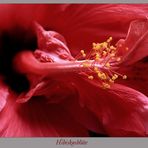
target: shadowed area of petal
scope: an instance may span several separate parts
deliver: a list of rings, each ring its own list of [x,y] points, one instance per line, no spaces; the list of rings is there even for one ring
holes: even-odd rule
[[[92,131],[99,133],[104,133],[103,127],[95,115],[89,110],[85,107],[80,105],[79,100],[78,102],[77,89],[76,91],[77,86],[73,86],[71,82],[67,81],[67,83],[63,82],[64,81],[49,80],[47,81],[43,81],[35,86],[35,88],[30,89],[30,91],[26,93],[21,94],[17,99],[18,99],[17,102],[20,103],[24,103],[28,101],[29,99],[33,99],[30,97],[35,96],[46,97],[48,103],[52,105],[59,104],[63,106],[66,111],[67,112],[78,122],[84,127],[89,130]]]
[[[13,100],[15,96],[10,96],[5,108],[0,114],[0,135],[3,137],[47,137],[68,136],[88,136],[88,135],[87,131],[70,117],[68,112],[67,112],[59,105],[49,105],[44,98],[45,97],[39,97],[33,98],[28,102],[24,104],[18,104]]]
[[[101,134],[105,133],[104,128],[103,130],[103,125],[101,123],[98,119],[97,116],[86,107],[80,104],[79,100],[78,99],[78,95],[77,97],[69,99],[66,99],[68,100],[62,102],[63,105],[65,109],[69,112],[71,116],[75,118],[76,120],[77,121],[82,125],[87,128],[87,129],[96,133],[101,133]]]
[[[68,5],[62,15],[61,19],[58,20],[60,25],[61,23],[59,22],[63,21],[63,17],[65,19],[67,23],[62,25],[59,29],[58,31],[65,36],[65,37],[68,41],[68,44],[71,49],[73,49],[72,52],[74,55],[78,49],[76,48],[82,49],[86,49],[86,50],[90,49],[90,46],[92,42],[101,42],[110,36],[113,36],[115,40],[114,39],[115,43],[118,39],[125,37],[130,23],[133,20],[140,18],[144,18],[146,13],[148,13],[146,9],[143,9],[147,6],[133,5]]]
[[[122,79],[119,80],[118,83],[123,84],[130,87],[135,89],[141,92],[147,96],[148,96],[148,75],[147,77],[148,71],[148,63],[147,58],[144,59],[135,63],[131,65],[127,65],[126,67],[122,67],[121,72],[126,73],[128,77],[126,80],[126,81]]]
[[[139,92],[135,90],[128,87],[122,86],[124,85],[115,84],[110,88],[112,89],[106,90],[100,89],[95,82],[90,82],[83,80],[79,83],[75,78],[77,84],[79,88],[80,95],[80,99],[85,106],[86,106],[97,115],[99,119],[102,123],[105,130],[108,135],[113,136],[146,136],[147,128],[146,130],[145,124],[146,120],[143,119],[142,115],[146,115],[144,114],[147,113],[147,109],[144,107],[148,105],[148,99],[146,96]]]

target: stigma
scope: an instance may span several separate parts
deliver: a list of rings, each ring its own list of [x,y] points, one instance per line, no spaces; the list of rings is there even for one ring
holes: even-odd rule
[[[85,50],[81,50],[79,55],[77,57],[84,60],[84,61],[81,65],[81,67],[83,67],[87,68],[87,72],[83,73],[89,80],[94,81],[98,81],[98,83],[101,87],[105,89],[109,89],[113,83],[114,83],[119,79],[127,79],[127,76],[118,72],[114,65],[116,65],[122,60],[122,56],[119,55],[119,48],[123,47],[121,46],[123,45],[113,46],[111,43],[113,39],[114,38],[110,37],[104,42],[98,43],[92,43],[92,49],[87,53],[86,54]],[[128,47],[125,47],[125,52],[129,51],[128,50]],[[76,60],[78,60],[77,58]],[[92,62],[89,62],[90,61]]]

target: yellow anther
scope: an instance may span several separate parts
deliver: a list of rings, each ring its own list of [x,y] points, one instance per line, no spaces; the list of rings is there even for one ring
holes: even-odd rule
[[[86,56],[85,52],[84,54],[82,54],[83,57],[87,57]]]
[[[116,60],[119,62],[121,59],[119,56]]]
[[[106,63],[106,65],[105,66],[109,68],[110,67],[110,63]]]
[[[106,48],[106,51],[109,52],[110,52],[110,48]]]
[[[93,43],[93,49],[95,50],[99,50],[101,47],[99,43],[95,44],[97,43]]]
[[[84,50],[79,51],[82,53],[80,54],[84,54],[85,53]]]
[[[107,52],[105,51],[103,51],[103,56],[106,56],[107,54]]]
[[[108,83],[104,83],[104,81],[102,84],[104,89],[109,88],[110,88],[110,85]]]
[[[107,48],[107,44],[108,46],[107,42],[103,42],[102,45],[102,47]]]
[[[94,71],[98,73],[99,71],[100,70],[96,67],[94,67]]]
[[[91,75],[87,77],[89,78],[87,79],[93,80],[95,78]]]
[[[96,44],[96,49],[100,49],[101,47],[99,43]]]
[[[112,37],[109,37],[110,40],[112,40]]]
[[[92,45],[94,48],[96,45],[96,43],[93,42]]]
[[[122,78],[124,79],[127,79],[127,76],[125,75],[124,74]]]
[[[97,52],[96,55],[95,60],[99,60],[100,58],[100,56]]]
[[[110,56],[113,57],[115,56],[115,53],[111,53]]]
[[[84,66],[82,67],[90,67],[92,65],[89,63],[85,63],[85,61],[82,65]]]
[[[99,71],[98,73],[98,77],[100,78],[101,77],[101,73]]]
[[[86,57],[86,55],[84,51],[85,50],[82,50],[80,51],[83,57]]]
[[[112,37],[109,37],[107,40],[108,43],[112,41]]]
[[[117,49],[113,46],[110,46],[111,51],[112,50],[116,50]]]
[[[109,81],[110,83],[114,83],[114,80],[110,79]]]
[[[108,77],[104,74],[106,73],[98,73],[98,77],[103,80],[106,80],[107,78]]]
[[[101,59],[98,57],[96,57],[95,60],[98,61]]]
[[[115,73],[112,77],[112,79],[113,81],[117,79],[118,77],[117,73],[116,75]]]

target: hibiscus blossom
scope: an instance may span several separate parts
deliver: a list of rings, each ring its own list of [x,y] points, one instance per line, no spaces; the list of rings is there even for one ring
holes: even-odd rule
[[[24,50],[16,55],[13,61],[14,69],[20,73],[25,74],[30,83],[30,90],[19,95],[9,90],[7,86],[1,82],[2,97],[0,105],[2,110],[0,115],[1,127],[1,135],[5,137],[36,136],[88,136],[88,130],[98,133],[106,134],[110,136],[147,136],[147,107],[148,103],[146,94],[148,89],[142,90],[143,94],[138,91],[139,89],[133,81],[129,79],[135,77],[135,73],[130,72],[133,67],[140,60],[147,56],[147,36],[148,20],[144,18],[145,10],[145,6],[141,10],[138,5],[130,6],[139,11],[139,15],[135,17],[135,11],[131,11],[127,5],[79,5],[80,7],[65,5],[52,6],[61,8],[62,14],[59,19],[51,22],[51,27],[60,23],[62,25],[61,21],[63,17],[67,22],[72,23],[67,15],[71,14],[73,10],[77,10],[73,15],[78,17],[74,21],[79,23],[69,28],[72,29],[77,28],[75,32],[64,33],[65,25],[59,28],[59,33],[53,31],[47,31],[39,24],[35,23],[34,28],[36,28],[38,47],[35,51]],[[96,23],[101,29],[103,24],[98,21],[104,19],[101,14],[110,15],[105,18],[107,26],[105,30],[101,30],[99,33],[93,32],[98,30],[95,27]],[[131,23],[127,35],[125,38],[124,25]],[[117,23],[122,17],[125,18],[124,23]],[[127,17],[123,16],[123,11],[131,14]],[[40,22],[41,19],[33,17],[33,20]],[[101,43],[99,42],[107,36],[106,41]],[[147,84],[147,77],[143,75],[143,78]],[[78,21],[84,18],[84,24]],[[80,15],[84,9],[86,14]],[[97,42],[97,36],[102,39]],[[114,20],[110,21],[106,18],[111,18]],[[115,26],[120,26],[119,31]],[[101,12],[95,11],[101,8]],[[85,38],[81,33],[85,32]],[[82,43],[80,37],[84,38]],[[95,15],[99,14],[96,20]],[[59,14],[59,10],[54,14]],[[43,21],[44,26],[47,21]],[[112,37],[108,36],[112,32]],[[92,48],[89,42],[92,42]],[[76,55],[79,50],[81,52]],[[86,27],[82,28],[83,24]],[[86,10],[92,8],[87,12]],[[87,35],[88,32],[91,36]],[[134,89],[135,85],[137,90]],[[132,87],[127,87],[129,85]]]

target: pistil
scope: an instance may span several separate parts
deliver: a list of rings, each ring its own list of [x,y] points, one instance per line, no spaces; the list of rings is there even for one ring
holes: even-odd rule
[[[52,61],[51,57],[47,57],[51,54],[47,55],[41,54],[41,57],[36,58],[33,52],[29,51],[24,51],[18,54],[15,59],[14,61],[15,63],[15,67],[22,73],[31,73],[33,74],[46,76],[59,75],[67,73],[76,73],[80,75],[87,76],[88,79],[92,81],[94,80],[96,81],[97,80],[99,85],[103,87],[104,88],[110,88],[111,85],[120,77],[122,77],[122,79],[127,79],[127,76],[121,74],[117,72],[117,68],[113,66],[115,62],[116,63],[117,63],[123,58],[118,56],[118,49],[112,45],[111,46],[112,37],[109,37],[106,42],[100,43],[93,43],[93,46],[91,51],[87,54],[86,54],[84,50],[81,50],[79,55],[75,57],[77,58],[75,59],[67,60],[63,60],[60,63]],[[41,62],[43,58],[44,62]],[[125,51],[128,48],[126,47]]]

